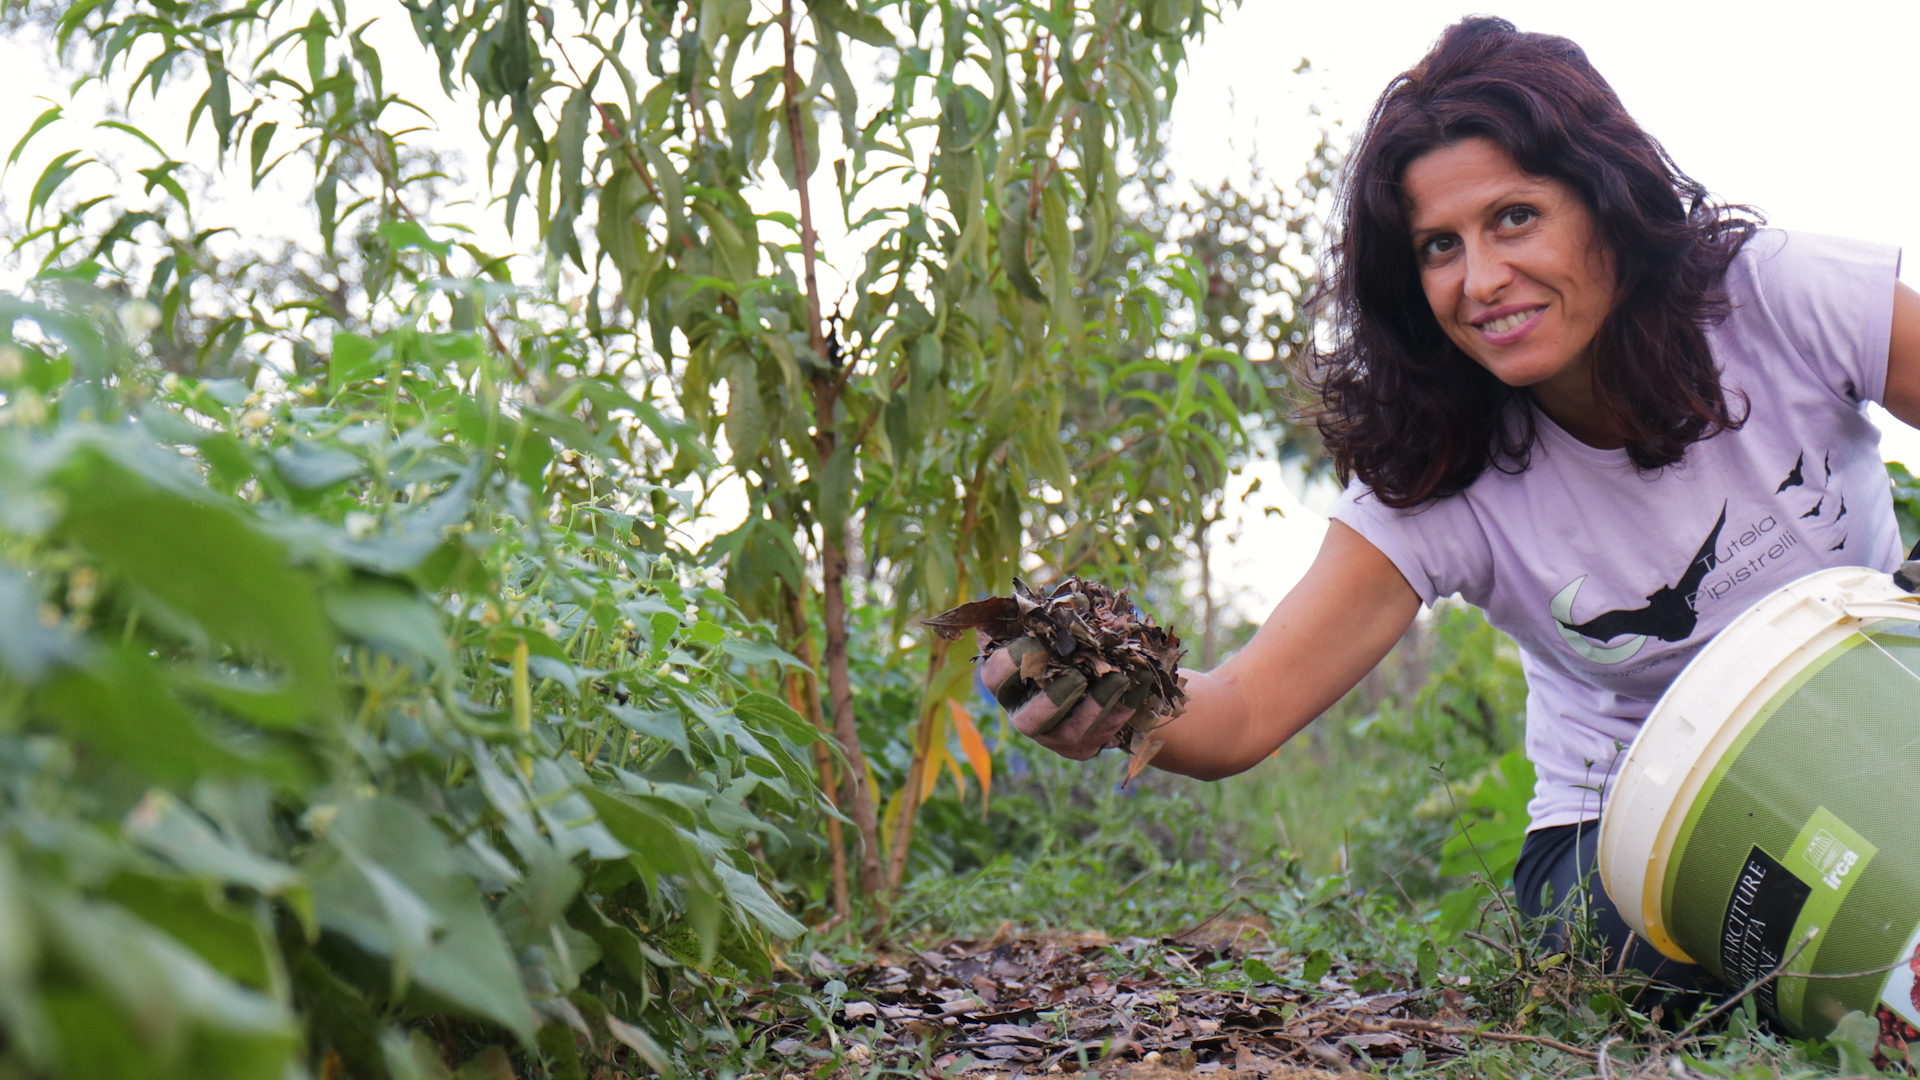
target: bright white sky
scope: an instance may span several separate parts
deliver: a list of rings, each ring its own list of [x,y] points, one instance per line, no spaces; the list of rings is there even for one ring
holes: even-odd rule
[[[1644,126],[1662,140],[1682,167],[1721,196],[1760,207],[1775,225],[1883,240],[1920,251],[1920,146],[1897,103],[1911,98],[1912,44],[1920,39],[1920,4],[1831,0],[1812,11],[1803,5],[1622,0],[1605,3],[1510,0],[1495,9],[1524,29],[1561,33],[1579,42]],[[1172,165],[1186,179],[1208,183],[1233,174],[1254,154],[1274,179],[1289,181],[1324,125],[1346,142],[1389,77],[1415,62],[1444,26],[1472,9],[1424,0],[1247,0],[1195,50],[1170,122]],[[1298,578],[1323,534],[1327,490],[1302,492],[1270,466],[1255,472],[1265,480],[1240,522],[1223,525],[1215,575],[1244,613],[1258,619]],[[433,86],[432,69],[396,8],[375,0],[352,0],[355,19],[386,15],[373,35],[391,81],[439,116],[447,144],[469,146],[470,105],[447,103]],[[45,105],[35,95],[65,98],[37,39],[0,40],[0,62],[10,74],[0,93],[0,153],[8,149]],[[68,137],[46,139],[0,182],[0,219],[16,227],[24,199],[47,155]],[[240,199],[232,210],[256,216],[261,228],[287,227],[278,199],[306,194],[284,190]],[[1920,463],[1920,434],[1882,415],[1887,457]],[[154,121],[161,143],[178,146],[180,113]],[[469,220],[483,228],[493,215],[477,208]],[[1920,282],[1920,265],[1910,261],[1902,277]],[[204,124],[193,149],[210,154]],[[1302,57],[1312,61],[1310,74],[1291,74]]]

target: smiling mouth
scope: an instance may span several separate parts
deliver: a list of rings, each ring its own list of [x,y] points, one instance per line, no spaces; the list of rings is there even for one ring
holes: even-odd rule
[[[1488,335],[1503,334],[1524,324],[1539,312],[1541,308],[1531,308],[1480,324],[1478,328]]]

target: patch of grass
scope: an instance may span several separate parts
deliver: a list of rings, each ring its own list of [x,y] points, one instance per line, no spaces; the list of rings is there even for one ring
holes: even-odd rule
[[[1314,988],[1327,975],[1327,993],[1409,992],[1409,1022],[1497,1034],[1460,1036],[1457,1055],[1409,1051],[1399,1059],[1371,1061],[1372,1071],[1390,1076],[1535,1077],[1596,1075],[1598,1048],[1608,1047],[1610,1076],[1710,1077],[1749,1080],[1872,1074],[1872,1062],[1847,1039],[1795,1040],[1765,1030],[1748,1002],[1678,1042],[1674,1033],[1684,1019],[1656,1013],[1644,980],[1604,972],[1592,956],[1542,953],[1534,931],[1503,914],[1512,897],[1481,886],[1483,941],[1442,930],[1436,901],[1336,872],[1337,846],[1302,855],[1285,842],[1302,840],[1286,808],[1297,808],[1323,842],[1379,814],[1361,795],[1339,802],[1335,788],[1365,791],[1397,750],[1371,747],[1345,729],[1323,749],[1269,762],[1230,784],[1211,785],[1160,775],[1121,789],[1122,762],[1032,760],[997,783],[990,823],[1007,843],[999,855],[961,872],[922,874],[911,882],[897,907],[896,944],[918,950],[954,938],[980,940],[1036,933],[1087,933],[1085,940],[1163,939],[1178,935],[1232,945],[1220,960],[1194,970],[1166,963],[1155,949],[1110,950],[1109,970],[1116,980],[1148,963],[1172,985],[1187,990],[1249,993],[1271,972],[1295,988]]]

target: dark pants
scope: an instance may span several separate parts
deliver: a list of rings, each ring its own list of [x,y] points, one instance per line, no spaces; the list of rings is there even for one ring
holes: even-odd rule
[[[1537,829],[1526,836],[1514,874],[1515,891],[1521,913],[1534,920],[1550,913],[1558,917],[1546,927],[1541,945],[1552,952],[1571,949],[1574,925],[1585,924],[1602,954],[1606,971],[1635,970],[1652,978],[1658,986],[1687,990],[1712,991],[1719,984],[1705,969],[1668,959],[1629,928],[1606,893],[1597,872],[1598,821]],[[1701,998],[1687,994],[1689,1001],[1666,1000],[1664,995],[1649,994],[1638,1006],[1646,1009],[1657,996],[1669,1015],[1688,1009]]]

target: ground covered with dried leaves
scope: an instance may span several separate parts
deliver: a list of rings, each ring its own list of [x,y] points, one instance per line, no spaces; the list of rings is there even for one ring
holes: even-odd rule
[[[1098,933],[1059,933],[952,941],[924,950],[877,954],[864,964],[845,966],[816,951],[804,960],[784,1001],[811,1000],[812,1009],[781,1007],[771,995],[746,1013],[773,1080],[902,1076],[992,1080],[1081,1074],[1126,1080],[1258,1076],[1291,1080],[1364,1074],[1403,1076],[1766,1078],[1837,1075],[1834,1066],[1860,1063],[1819,1044],[1777,1039],[1754,1026],[1751,1010],[1730,1009],[1732,1021],[1690,1031],[1665,1030],[1604,991],[1637,990],[1560,956],[1477,987],[1473,975],[1427,972],[1432,986],[1416,988],[1417,974],[1335,962],[1323,949],[1299,955],[1275,942],[1262,921],[1250,918],[1184,937],[1109,939]]]
[[[1216,934],[1203,942],[1133,937],[1112,943],[1099,933],[950,943],[936,949],[880,958],[863,967],[842,971],[817,953],[811,962],[820,990],[839,994],[841,1027],[821,1045],[811,1045],[803,1026],[790,1022],[769,1027],[774,1053],[800,1061],[813,1051],[825,1058],[836,1040],[865,1048],[850,1055],[902,1064],[929,1060],[934,1069],[984,1077],[1081,1071],[1097,1064],[1152,1066],[1200,1075],[1221,1071],[1290,1075],[1311,1069],[1351,1071],[1364,1059],[1399,1062],[1458,1055],[1462,1044],[1409,1013],[1407,991],[1364,992],[1328,973],[1311,985],[1302,976],[1306,958],[1276,958],[1273,982],[1224,989],[1219,973],[1244,971],[1244,949]]]

